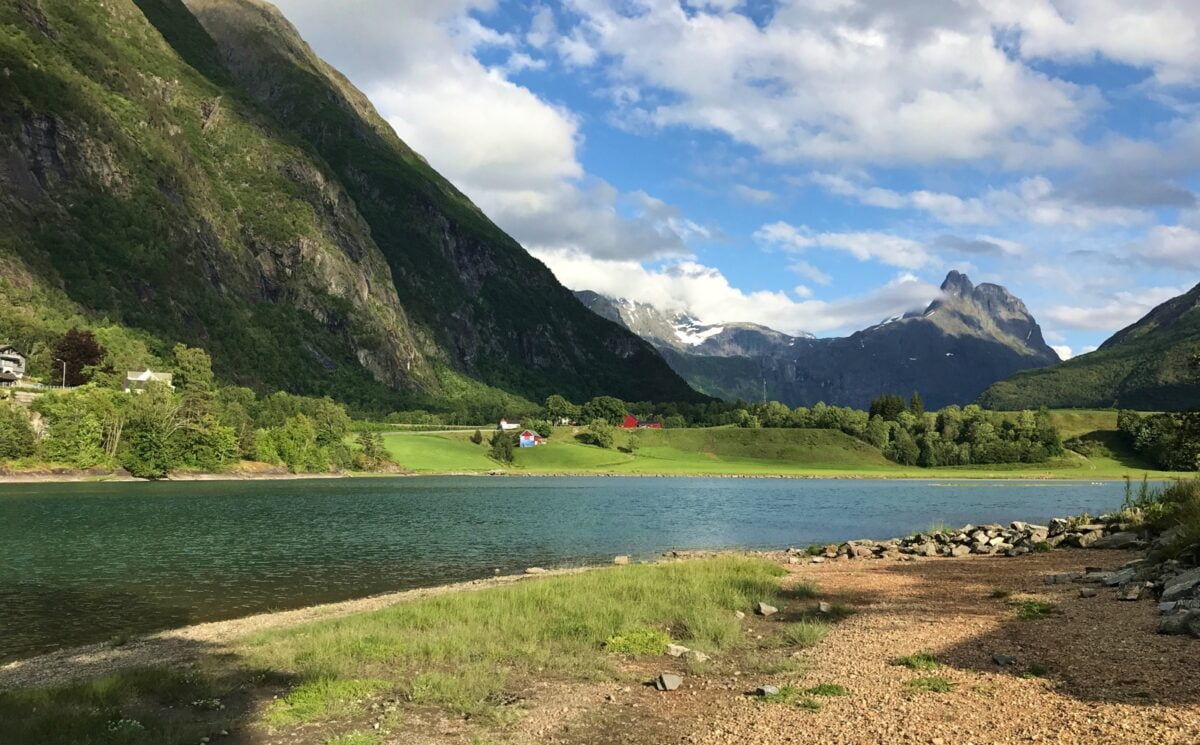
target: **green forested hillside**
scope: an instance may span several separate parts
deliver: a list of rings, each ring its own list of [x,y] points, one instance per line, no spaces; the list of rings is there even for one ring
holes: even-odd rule
[[[1193,360],[1200,351],[1200,288],[1199,284],[1189,292],[1160,305],[1139,321],[1114,335],[1096,351],[1048,368],[1022,372],[989,388],[980,398],[980,404],[996,409],[1105,407],[1176,411],[1200,407],[1200,371]]]
[[[95,329],[117,370],[155,364],[177,340],[209,349],[220,378],[258,388],[327,394],[364,407],[381,408],[497,389],[537,400],[554,391],[582,398],[605,393],[632,399],[687,399],[696,396],[643,341],[584,309],[554,277],[394,135],[362,95],[316,57],[272,6],[248,0],[191,3],[199,19],[179,0],[18,0],[0,5],[0,282],[7,309],[0,321],[0,340],[29,351],[33,376],[50,374],[52,340],[73,325]]]

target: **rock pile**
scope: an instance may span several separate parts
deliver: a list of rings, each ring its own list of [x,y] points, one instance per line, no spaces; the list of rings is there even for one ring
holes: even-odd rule
[[[1145,543],[1137,534],[1121,531],[1117,519],[1106,516],[1096,520],[1056,518],[1045,526],[1016,521],[1007,527],[997,524],[964,526],[957,530],[933,531],[885,541],[857,540],[826,546],[810,560],[816,563],[832,559],[890,558],[902,560],[911,556],[933,557],[937,556],[958,557],[972,554],[983,555],[1019,556],[1037,550],[1048,550],[1061,546],[1084,548],[1136,549],[1145,547]]]

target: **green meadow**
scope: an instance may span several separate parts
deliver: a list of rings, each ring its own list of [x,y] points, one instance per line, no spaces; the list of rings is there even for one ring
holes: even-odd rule
[[[487,430],[483,445],[471,443],[470,432],[438,433],[388,433],[384,438],[390,456],[404,468],[419,474],[504,472],[535,475],[561,474],[674,475],[914,478],[984,478],[1111,479],[1171,476],[1152,468],[1130,449],[1117,431],[1115,410],[1065,410],[1052,412],[1052,417],[1064,440],[1078,439],[1102,443],[1089,457],[1073,452],[1043,464],[999,464],[938,468],[903,467],[886,459],[878,448],[838,431],[811,429],[744,429],[735,427],[618,431],[614,449],[603,449],[577,440],[580,428],[557,428],[542,446],[516,450],[513,464],[502,464],[488,457]]]

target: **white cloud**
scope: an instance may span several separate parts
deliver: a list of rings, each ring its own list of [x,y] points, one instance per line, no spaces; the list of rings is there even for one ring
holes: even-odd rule
[[[1071,347],[1067,345],[1049,345],[1055,351],[1061,360],[1065,361],[1071,359],[1074,355]]]
[[[470,12],[495,8],[495,0],[447,0],[433,4],[419,0],[364,0],[356,13],[347,13],[341,5],[320,0],[276,0],[317,51],[359,85],[402,138],[483,209],[498,225],[528,247],[570,248],[605,257],[657,257],[686,253],[684,241],[707,231],[646,194],[622,195],[602,180],[587,176],[577,154],[582,138],[578,117],[505,77],[520,70],[541,68],[544,62],[520,50],[518,38],[483,26]],[[583,64],[589,54],[569,37],[557,37],[553,11],[545,5],[537,10],[524,37],[534,48],[556,44],[560,52]],[[482,46],[509,50],[507,61],[489,69],[477,60],[473,53]]]
[[[964,198],[952,194],[922,190],[903,192],[862,184],[857,181],[837,174],[814,173],[810,180],[835,194],[850,197],[864,204],[890,209],[913,209],[927,213],[937,221],[949,225],[992,225],[1004,223],[1023,222],[1049,226],[1064,225],[1085,230],[1100,225],[1132,225],[1148,221],[1152,215],[1143,211],[1114,205],[1100,206],[1084,203],[1057,190],[1049,179],[1039,176],[1025,178],[1010,187],[987,189],[980,197]]]
[[[1115,293],[1102,304],[1097,306],[1077,306],[1061,305],[1053,306],[1042,312],[1045,319],[1059,326],[1079,330],[1114,332],[1139,320],[1157,305],[1183,293],[1184,289],[1176,287],[1150,287],[1135,292],[1125,291]]]
[[[1135,253],[1142,260],[1154,263],[1158,262],[1181,270],[1200,270],[1200,231],[1181,225],[1159,225],[1150,229],[1143,240],[1134,247]]]
[[[605,261],[571,251],[539,251],[534,254],[546,263],[566,286],[576,289],[589,289],[610,295],[648,303],[666,309],[687,310],[704,322],[751,321],[788,333],[847,333],[890,317],[927,306],[940,293],[938,288],[906,274],[865,294],[826,301],[806,297],[803,290],[796,288],[795,294],[803,299],[798,301],[781,291],[746,291],[732,286],[720,270],[689,260],[674,261],[658,268],[648,268],[637,261]]]
[[[570,0],[570,7],[584,19],[580,27],[593,44],[614,60],[613,77],[664,91],[655,104],[637,107],[630,113],[659,128],[680,125],[722,132],[776,160],[817,159],[868,162],[954,162],[996,157],[1015,163],[1079,160],[1081,148],[1072,134],[1099,101],[1093,90],[1040,73],[995,44],[992,15],[976,3],[939,4],[938,8],[873,0],[815,3],[805,0],[782,0],[762,26],[741,13],[709,12],[695,4],[691,13],[675,2],[653,0],[613,3],[604,0]]]
[[[796,227],[785,222],[775,222],[761,227],[754,235],[755,239],[763,245],[789,251],[800,252],[816,247],[831,248],[844,251],[861,261],[875,260],[888,265],[909,269],[922,267],[932,262],[932,258],[920,242],[910,239],[885,233],[869,231],[853,232],[830,232],[818,233],[805,226]]]
[[[832,277],[828,274],[817,267],[805,261],[795,261],[788,266],[789,270],[820,285],[829,285],[832,281]]]
[[[737,197],[751,203],[760,204],[768,203],[775,200],[776,196],[773,192],[748,186],[743,184],[735,184],[732,190]]]

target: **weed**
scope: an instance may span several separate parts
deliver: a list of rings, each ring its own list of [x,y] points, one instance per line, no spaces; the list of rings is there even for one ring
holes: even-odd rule
[[[818,556],[823,554],[825,549],[823,545],[817,544],[811,544],[805,548],[804,551],[808,556]]]
[[[924,692],[945,693],[953,691],[956,688],[957,684],[941,676],[928,676],[911,680],[905,682],[905,687],[909,690],[915,692]]]
[[[1035,620],[1050,617],[1058,612],[1058,606],[1054,603],[1046,601],[1036,600],[1030,600],[1019,603],[1017,607],[1017,617],[1023,620]]]
[[[894,665],[900,666],[919,671],[930,671],[938,669],[942,666],[932,653],[921,651],[907,656],[894,658],[891,662]]]
[[[1043,541],[1032,544],[1031,550],[1035,553],[1050,553],[1055,548],[1048,542]]]
[[[813,712],[818,712],[823,708],[823,704],[819,701],[812,699],[801,699],[796,702],[796,706],[805,710]]]
[[[664,653],[666,648],[671,642],[670,636],[659,629],[647,628],[638,628],[625,631],[609,637],[604,643],[605,650],[612,653],[633,656],[641,656],[660,655]]]
[[[1012,595],[1012,591],[1007,589],[995,588],[989,593],[989,597],[993,599],[1007,599]]]
[[[1025,678],[1041,678],[1045,677],[1050,673],[1049,669],[1044,663],[1035,662],[1030,664],[1026,670],[1021,676]]]

